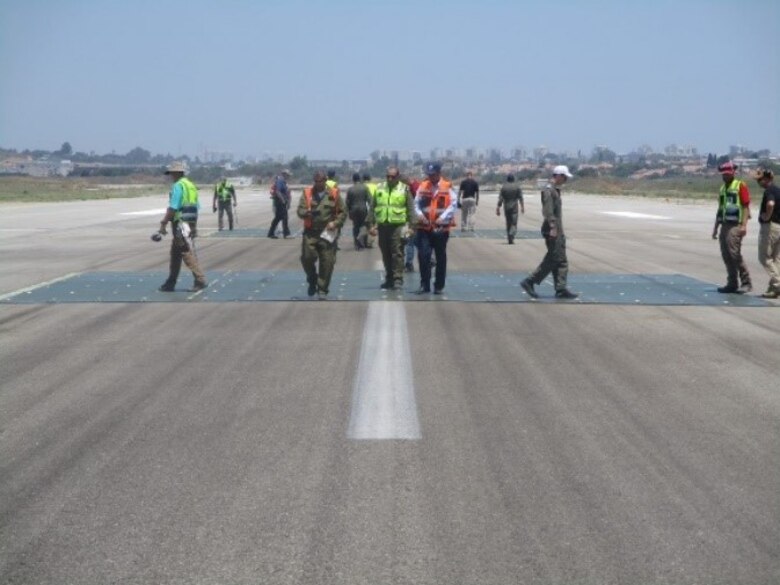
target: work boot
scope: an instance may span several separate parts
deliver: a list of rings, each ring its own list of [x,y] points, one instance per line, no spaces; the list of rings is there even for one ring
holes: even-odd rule
[[[508,243],[509,245],[513,245],[514,241],[514,237],[513,236],[509,236],[508,239]]]
[[[747,283],[743,283],[739,289],[739,292],[744,293],[748,293],[752,291],[752,283],[748,282]]]
[[[318,300],[323,301],[328,300],[328,293],[326,292],[320,291],[318,294]]]
[[[403,290],[403,281],[401,280],[395,280],[392,286],[392,290],[399,291]]]
[[[529,279],[527,278],[521,281],[520,285],[529,297],[536,299],[538,296],[534,289],[534,283]]]
[[[384,290],[388,290],[393,288],[393,284],[392,281],[385,280],[380,286],[380,289]]]
[[[434,287],[434,289],[433,294],[438,295],[444,294],[443,293],[444,288],[438,288]]]
[[[174,292],[175,290],[175,284],[171,284],[171,283],[166,281],[163,285],[162,285],[157,289],[161,292]]]
[[[314,296],[317,292],[317,285],[315,284],[311,284],[308,286],[307,293],[309,297],[310,297]]]
[[[208,287],[208,283],[205,281],[195,281],[192,288],[189,289],[189,292],[198,292]]]
[[[428,294],[431,292],[429,287],[427,287],[421,286],[421,287],[417,289],[414,293],[419,295],[424,294]]]
[[[775,299],[780,298],[780,293],[771,289],[770,289],[760,295],[762,298],[771,299]]]
[[[277,238],[279,237],[274,234],[269,234],[267,237],[271,239],[279,239]]]
[[[718,293],[728,294],[737,293],[739,290],[736,285],[725,285],[727,286],[720,287],[716,288]]]
[[[561,299],[576,299],[579,295],[567,289],[563,289],[555,292],[555,297]]]

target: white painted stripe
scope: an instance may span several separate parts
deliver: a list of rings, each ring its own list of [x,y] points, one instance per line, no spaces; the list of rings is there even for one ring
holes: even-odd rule
[[[124,216],[141,216],[160,215],[164,214],[167,210],[163,208],[164,209],[145,210],[141,211],[127,212],[123,212],[118,215]]]
[[[673,219],[672,217],[649,214],[640,213],[636,212],[622,211],[602,211],[601,213],[614,216],[635,219],[648,219],[669,220]]]
[[[1,301],[23,294],[60,282],[79,276],[79,275],[83,273],[78,272],[74,273],[70,273],[57,278],[12,292],[0,296],[0,301]]]
[[[409,345],[407,324],[403,303],[380,301],[369,303],[358,368],[354,384],[351,417],[348,430],[348,438],[357,440],[388,439],[417,440],[421,438],[413,383],[411,353]]]
[[[48,228],[0,228],[0,232],[31,232],[46,231]]]

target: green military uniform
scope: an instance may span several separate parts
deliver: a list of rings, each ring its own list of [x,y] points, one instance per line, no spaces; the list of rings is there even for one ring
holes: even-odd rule
[[[539,285],[552,271],[556,293],[567,291],[568,263],[566,253],[566,244],[562,220],[562,206],[560,189],[549,182],[541,192],[542,210],[544,219],[541,230],[546,242],[547,253],[538,267],[528,278],[533,284]]]
[[[359,250],[366,247],[368,242],[368,236],[366,226],[366,222],[371,204],[371,197],[370,192],[366,186],[361,182],[357,182],[347,190],[346,203],[348,214],[353,223],[353,237],[355,248]]]
[[[382,255],[385,272],[385,280],[381,288],[394,288],[399,289],[403,285],[404,267],[404,232],[407,224],[415,217],[414,200],[407,185],[398,180],[393,186],[386,182],[380,183],[372,196],[372,202],[367,223],[376,225],[378,233],[378,242]]]
[[[336,241],[331,242],[321,237],[328,223],[333,222],[337,233],[345,222],[347,215],[343,199],[337,189],[330,189],[326,187],[321,193],[317,194],[312,193],[310,204],[307,198],[307,193],[314,190],[310,188],[306,189],[300,198],[297,210],[298,217],[304,220],[304,227],[302,241],[301,263],[306,274],[308,285],[308,293],[311,297],[318,292],[322,298],[329,293],[329,286],[336,261]],[[319,261],[319,274],[316,268]]]
[[[497,207],[500,209],[503,204],[506,224],[508,243],[512,245],[516,234],[520,206],[523,202],[523,196],[521,187],[513,182],[509,182],[502,186],[499,195]]]

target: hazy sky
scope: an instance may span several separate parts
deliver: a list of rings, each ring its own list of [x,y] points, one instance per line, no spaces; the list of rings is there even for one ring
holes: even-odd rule
[[[366,157],[373,149],[420,150],[426,156],[431,147],[548,147],[554,151],[590,151],[597,144],[625,153],[645,143],[659,150],[672,142],[723,155],[732,143],[780,152],[780,3],[776,0],[626,0],[622,1],[562,0],[322,0],[0,0],[0,147],[55,150],[68,140],[76,151],[126,152],[137,146],[159,153],[198,155],[205,149],[255,155],[267,152],[338,158]]]

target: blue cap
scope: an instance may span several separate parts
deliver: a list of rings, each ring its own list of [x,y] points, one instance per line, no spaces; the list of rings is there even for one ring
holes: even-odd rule
[[[441,164],[437,162],[431,162],[426,165],[426,174],[431,175],[429,174],[434,174],[442,172],[441,171]]]

